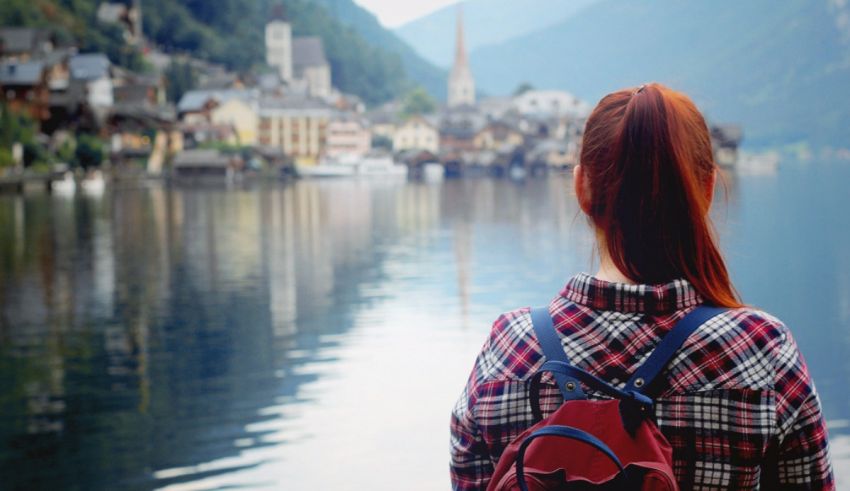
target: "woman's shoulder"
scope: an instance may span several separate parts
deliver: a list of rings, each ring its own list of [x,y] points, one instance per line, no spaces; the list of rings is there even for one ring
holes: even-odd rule
[[[523,307],[501,313],[493,323],[482,351],[483,371],[486,378],[490,380],[522,380],[533,374],[537,364],[542,360],[542,352],[534,336],[530,313],[531,307]]]
[[[720,343],[731,343],[736,344],[740,343],[742,337],[758,342],[767,344],[786,341],[791,333],[783,321],[771,314],[756,308],[746,306],[742,307],[729,309],[705,323],[696,334],[695,338],[711,338]]]
[[[733,388],[768,389],[773,387],[778,373],[801,370],[798,364],[799,353],[788,328],[780,319],[761,310],[749,307],[743,307],[728,310],[706,322],[690,337],[677,354],[672,363],[670,375],[671,388],[675,391]]]

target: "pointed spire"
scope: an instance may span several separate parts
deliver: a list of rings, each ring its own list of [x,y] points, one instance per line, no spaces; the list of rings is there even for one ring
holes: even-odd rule
[[[463,17],[462,3],[458,3],[457,12],[456,39],[456,49],[454,65],[456,67],[465,66],[468,62],[465,47],[464,40]]]

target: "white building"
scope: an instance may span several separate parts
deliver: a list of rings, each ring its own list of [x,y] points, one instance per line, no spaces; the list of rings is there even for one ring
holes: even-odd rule
[[[367,154],[371,149],[371,134],[365,122],[357,118],[349,117],[337,117],[328,123],[327,128],[325,155],[331,158],[337,158],[347,156],[354,156],[361,157]]]
[[[300,97],[291,96],[282,98],[271,98],[261,100],[259,107],[258,141],[260,145],[280,148],[285,155],[293,157],[298,164],[315,164],[324,148],[327,136],[327,127],[333,113],[332,108],[322,101]]]
[[[475,105],[475,85],[472,72],[469,66],[464,44],[463,32],[462,11],[459,5],[458,10],[456,34],[456,47],[454,63],[449,76],[448,85],[448,106],[451,107],[463,105]]]
[[[69,70],[71,81],[75,90],[89,106],[97,111],[112,107],[114,103],[113,84],[111,77],[111,63],[105,55],[100,53],[73,55],[69,60]]]
[[[421,116],[415,116],[397,127],[393,136],[393,150],[397,152],[408,150],[426,150],[435,154],[439,152],[439,131],[436,124]]]
[[[281,79],[286,82],[290,82],[293,77],[293,57],[291,25],[283,19],[274,19],[265,26],[266,63],[270,66],[277,68]]]
[[[293,65],[294,75],[305,87],[308,95],[324,99],[330,98],[332,90],[330,66],[325,56],[322,40],[318,37],[296,37],[293,43]]]
[[[565,91],[553,90],[530,90],[513,98],[513,106],[521,115],[552,116],[563,116],[579,118],[587,117],[592,109],[588,103]]]

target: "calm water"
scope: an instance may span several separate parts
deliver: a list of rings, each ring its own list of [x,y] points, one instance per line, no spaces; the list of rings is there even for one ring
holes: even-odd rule
[[[201,490],[237,487],[251,489],[446,489],[449,412],[493,319],[503,310],[547,302],[573,273],[592,269],[591,237],[584,220],[578,217],[567,177],[518,183],[492,180],[448,181],[441,185],[346,182],[309,182],[252,189],[171,189],[159,186],[116,189],[102,197],[0,196],[0,489],[144,489]],[[787,164],[775,175],[731,178],[727,203],[714,209],[735,281],[748,302],[775,313],[791,326],[817,382],[833,437],[833,454],[843,483],[850,465],[850,258],[850,164]]]

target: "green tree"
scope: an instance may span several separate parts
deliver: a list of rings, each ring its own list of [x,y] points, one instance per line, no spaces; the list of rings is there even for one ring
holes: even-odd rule
[[[178,102],[185,92],[194,89],[197,84],[197,75],[189,62],[173,60],[165,72],[167,97],[169,101]]]
[[[533,85],[528,82],[523,82],[517,86],[517,87],[513,92],[513,97],[519,96],[527,92],[536,89]]]
[[[0,103],[0,166],[8,166],[13,164],[12,153],[12,147],[15,143],[19,143],[23,146],[24,154],[24,165],[28,166],[37,162],[47,161],[49,157],[37,140],[38,131],[36,122],[26,114],[10,110],[5,104]]]
[[[402,101],[401,117],[406,118],[416,115],[432,114],[436,109],[436,103],[423,87],[416,87],[405,95]]]
[[[104,152],[104,144],[100,139],[93,135],[85,133],[80,133],[77,137],[77,143],[75,153],[75,164],[85,169],[97,167],[102,163]]]

